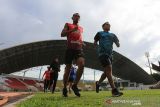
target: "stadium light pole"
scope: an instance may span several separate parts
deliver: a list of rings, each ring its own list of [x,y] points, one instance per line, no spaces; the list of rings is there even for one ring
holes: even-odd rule
[[[29,69],[25,70],[23,75],[23,79],[24,81],[25,74],[28,70]]]
[[[151,66],[149,58],[150,57],[149,52],[145,52],[145,55],[147,59],[149,65],[150,71],[151,76],[152,74]]]
[[[40,82],[41,72],[43,68],[43,66],[41,66],[39,76],[39,80]]]
[[[94,83],[95,81],[95,68],[94,70]]]

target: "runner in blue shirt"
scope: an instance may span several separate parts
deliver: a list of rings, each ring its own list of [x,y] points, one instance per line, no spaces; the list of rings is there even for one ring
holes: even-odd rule
[[[117,47],[120,47],[119,41],[116,35],[112,33],[109,32],[110,28],[110,26],[109,22],[106,22],[102,25],[103,31],[98,32],[95,36],[94,39],[94,45],[98,46],[97,45],[97,42],[99,42],[98,49],[99,61],[100,59],[101,64],[104,68],[104,71],[99,80],[99,81],[96,82],[96,90],[97,94],[99,91],[99,87],[102,82],[103,82],[106,77],[107,77],[109,82],[112,89],[112,96],[119,96],[123,95],[123,93],[118,91],[118,89],[116,88],[112,78],[112,55],[113,47],[113,43],[115,43]]]

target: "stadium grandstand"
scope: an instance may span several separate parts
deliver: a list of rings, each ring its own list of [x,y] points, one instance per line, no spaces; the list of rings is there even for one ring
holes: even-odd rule
[[[19,71],[25,70],[29,68],[46,65],[49,65],[53,57],[58,55],[60,59],[60,63],[63,64],[64,60],[64,54],[66,47],[66,41],[64,40],[49,40],[47,41],[43,41],[25,44],[8,48],[9,49],[0,50],[0,72],[4,82],[5,83],[1,82],[1,86],[0,89],[3,90],[26,91],[42,91],[43,87],[43,81],[39,79],[41,77],[33,78],[21,76],[14,76],[10,74]],[[119,53],[114,51],[113,58],[114,56],[113,63],[113,75],[118,78],[121,78],[122,82],[126,80],[128,85],[126,86],[131,86],[129,85],[133,83],[140,84],[146,84],[150,85],[152,84],[156,84],[156,80],[151,76],[146,73],[145,71],[132,61]],[[100,65],[96,54],[96,50],[93,45],[94,44],[86,42],[84,43],[88,46],[84,48],[86,62],[85,66],[89,68],[96,69],[102,71],[103,69]],[[80,88],[86,89],[87,91],[86,87],[93,87],[92,90],[95,87],[90,84],[86,86],[82,84]],[[62,87],[62,83],[60,80],[58,83],[58,90]],[[121,84],[120,81],[119,84]],[[25,71],[24,74],[25,76]]]
[[[1,82],[0,85],[1,83],[0,89],[4,91],[33,91],[31,92],[36,91],[42,91],[43,89],[43,83],[42,79],[40,82],[38,79],[29,77],[15,76],[17,75],[5,74],[6,75],[3,74],[0,78]]]
[[[47,41],[43,41],[25,44],[17,46],[2,50],[0,50],[0,73],[3,73],[8,74],[26,69],[38,66],[48,65],[50,64],[53,57],[58,55],[60,59],[60,63],[64,65],[64,53],[66,49],[66,40],[49,40]],[[131,60],[126,57],[115,51],[114,50],[113,57],[113,75],[117,77],[125,80],[129,80],[132,82],[142,83],[147,84],[152,84],[156,83],[156,80]],[[85,58],[86,59],[85,66],[86,67],[98,70],[103,71],[103,68],[101,67],[97,57],[96,50],[94,47],[93,43],[85,42],[85,43],[87,47],[84,48]]]

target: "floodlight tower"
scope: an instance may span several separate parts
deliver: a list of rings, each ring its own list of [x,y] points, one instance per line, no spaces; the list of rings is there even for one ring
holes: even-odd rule
[[[150,74],[152,75],[151,64],[150,63],[149,56],[150,58],[149,52],[145,52],[145,55],[148,61],[149,66],[150,70]]]

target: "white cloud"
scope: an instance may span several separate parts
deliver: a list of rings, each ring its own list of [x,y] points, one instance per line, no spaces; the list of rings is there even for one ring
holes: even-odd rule
[[[158,57],[159,55],[160,57],[160,43],[158,42],[157,42],[153,44],[151,49],[150,52],[151,50],[150,55],[151,56],[154,58]]]

